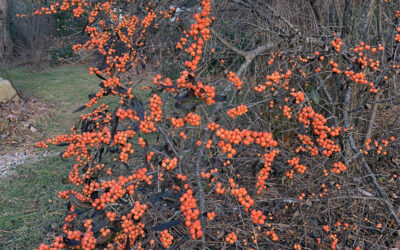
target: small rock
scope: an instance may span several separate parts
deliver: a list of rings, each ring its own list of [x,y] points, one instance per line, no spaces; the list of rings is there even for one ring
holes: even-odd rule
[[[17,93],[8,80],[0,80],[0,102],[17,101],[19,100],[19,97]]]
[[[38,132],[37,131],[37,130],[34,126],[30,126],[30,130],[34,133]]]

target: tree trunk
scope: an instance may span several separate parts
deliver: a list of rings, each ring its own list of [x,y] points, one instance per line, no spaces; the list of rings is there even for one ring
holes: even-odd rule
[[[10,54],[12,50],[12,44],[9,31],[8,16],[8,4],[10,0],[0,0],[0,57],[4,63],[5,58],[10,55]]]

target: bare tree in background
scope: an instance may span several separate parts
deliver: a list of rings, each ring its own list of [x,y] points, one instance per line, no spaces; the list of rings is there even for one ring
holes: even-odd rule
[[[1,0],[0,3],[0,57],[3,58],[7,57],[12,51],[12,46],[13,48],[12,42],[10,36],[8,20],[8,8],[9,0]]]

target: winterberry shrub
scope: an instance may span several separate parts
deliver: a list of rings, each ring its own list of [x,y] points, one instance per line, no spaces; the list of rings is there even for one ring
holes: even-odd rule
[[[76,159],[69,174],[70,182],[76,184],[72,190],[59,191],[59,197],[67,201],[67,214],[59,236],[52,243],[39,245],[39,249],[94,248],[120,249],[199,248],[229,248],[234,246],[245,249],[292,248],[336,248],[340,245],[358,248],[361,240],[357,235],[378,237],[385,234],[382,244],[389,244],[400,222],[396,211],[373,173],[367,153],[372,152],[377,157],[394,156],[395,150],[391,146],[397,140],[393,131],[373,133],[355,125],[375,109],[362,107],[373,97],[382,94],[394,102],[399,98],[390,89],[398,73],[397,56],[399,16],[395,12],[396,26],[385,34],[395,47],[389,51],[380,43],[352,42],[333,32],[317,41],[306,38],[317,45],[311,48],[294,50],[289,47],[262,44],[250,51],[235,48],[212,28],[217,19],[211,15],[211,0],[203,0],[170,51],[175,57],[179,77],[157,72],[149,84],[130,79],[130,74],[136,66],[149,60],[153,38],[162,33],[161,26],[176,25],[181,10],[165,2],[64,0],[36,11],[38,15],[72,10],[76,17],[87,16],[88,22],[85,31],[90,38],[85,43],[73,45],[74,50],[88,49],[104,56],[102,63],[90,67],[90,73],[98,76],[101,82],[99,92],[91,95],[88,102],[75,111],[87,111],[70,133],[37,144],[42,147],[52,144],[66,147],[62,157]],[[355,184],[346,180],[346,176],[361,170],[366,172],[379,196],[362,191],[363,196],[357,195]],[[233,57],[221,58],[212,55],[218,50],[223,55],[217,42],[227,47],[246,59],[234,61]],[[261,78],[250,63],[260,56],[267,70]],[[372,214],[363,212],[367,204],[358,202],[368,200],[387,212]],[[114,108],[104,102],[106,95],[116,100]],[[271,12],[279,22],[289,26],[287,19]],[[367,248],[375,245],[363,237],[362,244]],[[302,33],[294,28],[293,37],[302,38]],[[386,53],[391,53],[393,60],[382,61]],[[255,80],[248,79],[252,74],[258,74]],[[206,72],[212,66],[212,72]]]

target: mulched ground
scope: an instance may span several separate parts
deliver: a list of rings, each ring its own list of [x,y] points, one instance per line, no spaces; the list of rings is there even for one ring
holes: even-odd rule
[[[22,98],[17,102],[0,103],[0,178],[8,175],[12,166],[22,164],[28,161],[30,162],[38,160],[40,157],[47,156],[54,154],[49,152],[41,152],[35,148],[35,143],[42,140],[45,136],[44,131],[40,131],[40,129],[36,128],[38,121],[50,115],[51,107],[46,103],[40,101],[33,97],[28,98]]]
[[[38,119],[47,113],[49,113],[49,108],[47,104],[39,101],[35,98],[32,97],[27,99],[22,99],[16,102],[0,103],[0,147],[7,145],[10,146],[19,147],[30,143],[41,136],[36,127],[35,128]]]

